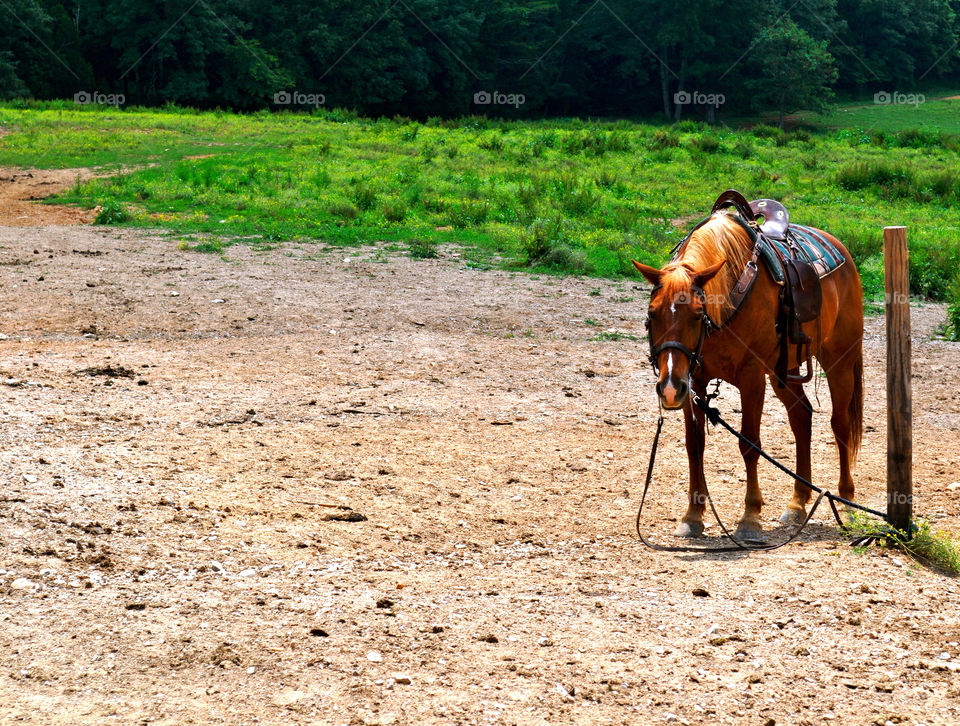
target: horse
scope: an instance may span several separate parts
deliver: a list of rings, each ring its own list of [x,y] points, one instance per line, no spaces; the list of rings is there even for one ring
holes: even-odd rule
[[[671,261],[660,269],[632,261],[638,272],[652,284],[647,324],[651,347],[651,362],[658,375],[656,391],[663,409],[683,411],[689,472],[688,508],[674,534],[679,537],[701,537],[707,497],[703,463],[705,439],[704,412],[692,403],[691,390],[703,399],[708,383],[717,378],[739,389],[742,415],[741,432],[747,441],[761,447],[760,428],[768,376],[774,392],[786,408],[796,447],[796,474],[811,480],[812,407],[799,380],[799,356],[793,343],[789,347],[790,375],[781,380],[775,373],[780,344],[776,323],[780,302],[780,288],[765,264],[759,264],[753,288],[737,310],[731,306],[731,293],[751,259],[754,243],[745,227],[728,209],[716,212],[696,229]],[[837,248],[846,262],[822,279],[822,305],[819,318],[801,326],[812,340],[811,350],[827,377],[832,403],[831,424],[839,456],[839,496],[854,502],[855,489],[851,470],[861,443],[863,428],[863,298],[859,275],[848,250],[833,235],[815,230]],[[745,506],[735,534],[744,539],[759,539],[762,534],[760,515],[764,502],[757,478],[758,452],[751,445],[741,440],[740,451],[746,466]],[[788,525],[804,522],[811,491],[796,480],[793,495],[779,521]]]

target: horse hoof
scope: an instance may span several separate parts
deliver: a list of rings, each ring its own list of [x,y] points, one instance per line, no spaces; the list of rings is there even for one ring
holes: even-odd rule
[[[782,523],[789,525],[800,525],[806,520],[807,514],[804,509],[799,509],[787,508],[778,520]]]
[[[678,537],[689,538],[697,538],[703,536],[704,526],[702,522],[681,522],[675,530],[674,535]]]
[[[755,522],[743,521],[739,523],[734,535],[739,539],[744,540],[758,540],[763,539],[761,526]]]

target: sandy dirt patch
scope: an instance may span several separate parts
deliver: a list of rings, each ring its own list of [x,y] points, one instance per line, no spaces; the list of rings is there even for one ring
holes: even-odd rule
[[[90,224],[99,210],[59,205],[40,204],[40,200],[68,189],[79,180],[85,180],[95,175],[94,171],[86,168],[53,170],[47,169],[25,169],[10,167],[0,167],[0,225],[12,227],[30,227],[50,225]]]

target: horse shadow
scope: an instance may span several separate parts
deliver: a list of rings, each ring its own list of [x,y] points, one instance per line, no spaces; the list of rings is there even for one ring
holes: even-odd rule
[[[678,559],[689,562],[708,561],[726,561],[739,560],[755,554],[765,554],[771,550],[752,549],[729,551],[720,551],[718,548],[732,546],[731,539],[721,533],[692,541],[694,546],[717,547],[718,551],[713,552],[709,551],[680,553]],[[829,524],[810,522],[804,528],[802,533],[784,547],[795,545],[829,543],[840,544],[844,542],[842,533],[835,524]],[[796,532],[796,525],[788,524],[782,524],[764,532],[763,541],[766,546],[776,545],[785,542]]]

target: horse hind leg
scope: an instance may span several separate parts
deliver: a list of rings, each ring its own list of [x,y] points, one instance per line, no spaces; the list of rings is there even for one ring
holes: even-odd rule
[[[829,366],[825,360],[824,365],[827,374],[832,403],[831,424],[837,446],[839,461],[839,471],[838,494],[844,498],[854,502],[855,490],[851,469],[861,440],[863,420],[863,366],[862,353],[858,347]]]
[[[778,398],[785,406],[796,446],[796,473],[808,481],[811,481],[811,468],[812,408],[801,383],[791,381],[786,387],[780,388],[771,377],[774,391]],[[781,522],[787,524],[800,524],[806,519],[806,507],[811,496],[811,489],[800,483],[799,479],[794,482],[794,493],[783,514],[780,518]]]

